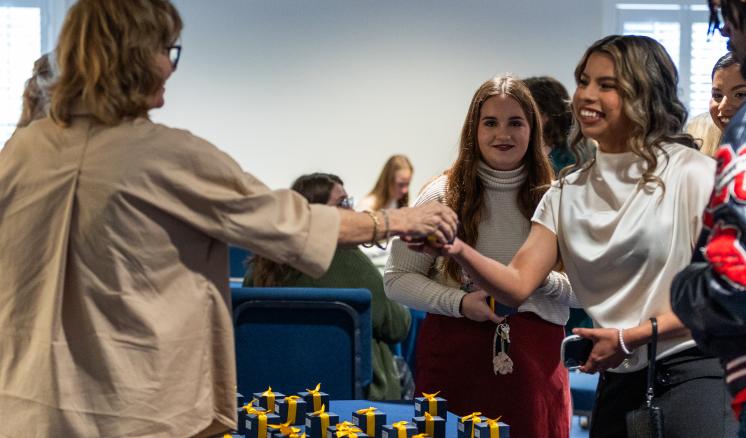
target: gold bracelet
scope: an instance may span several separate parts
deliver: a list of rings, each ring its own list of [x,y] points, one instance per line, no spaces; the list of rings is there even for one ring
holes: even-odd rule
[[[379,220],[374,213],[368,210],[363,211],[368,214],[371,218],[373,221],[374,226],[373,231],[373,235],[371,241],[368,243],[363,243],[362,246],[366,248],[370,248],[374,246],[376,243],[376,238],[378,234]]]
[[[381,245],[378,241],[374,244],[381,250],[386,250],[388,246],[390,235],[390,226],[389,217],[388,213],[386,209],[382,209],[381,212],[384,218],[384,231],[385,229],[384,235],[385,245]]]

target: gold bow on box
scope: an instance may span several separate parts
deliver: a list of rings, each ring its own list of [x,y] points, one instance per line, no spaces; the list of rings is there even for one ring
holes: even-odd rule
[[[321,383],[318,383],[314,389],[305,389],[312,397],[313,411],[317,411],[321,408],[322,404],[322,400],[320,388]]]
[[[323,437],[330,424],[329,414],[325,412],[325,406],[323,403],[320,410],[311,413],[312,416],[320,417],[321,427],[321,436]]]
[[[298,433],[302,430],[300,428],[291,426],[291,422],[287,422],[275,425],[273,424],[268,427],[279,430],[279,433],[282,435],[288,436],[288,438],[305,438],[305,433],[302,434]]]
[[[370,408],[361,409],[355,412],[360,415],[365,415],[366,419],[365,424],[365,433],[371,437],[375,437],[375,411],[378,409],[374,407],[368,407]]]
[[[500,436],[499,420],[503,417],[501,416],[500,416],[495,419],[487,419],[486,422],[488,424],[489,428],[489,438],[499,438]],[[482,437],[480,438],[484,438],[486,437]]]
[[[397,432],[397,438],[407,438],[407,427],[406,427],[408,423],[407,421],[400,421],[392,424],[392,428],[396,430]]]
[[[254,398],[250,403],[242,407],[247,414],[256,416],[258,421],[257,438],[266,438],[267,434],[268,422],[267,415],[273,413],[263,409],[258,409],[253,406],[258,401]]]
[[[468,415],[461,418],[460,420],[462,423],[466,423],[467,421],[471,421],[471,427],[470,438],[474,438],[474,433],[475,425],[481,422],[481,412],[475,412],[473,413]]]

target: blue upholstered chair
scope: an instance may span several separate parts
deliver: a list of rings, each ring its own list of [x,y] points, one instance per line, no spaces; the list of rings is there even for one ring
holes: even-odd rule
[[[233,310],[236,350],[238,391],[244,395],[266,390],[268,386],[284,394],[291,394],[322,383],[322,390],[335,399],[364,399],[364,389],[372,380],[371,347],[372,330],[371,321],[371,295],[367,289],[264,288],[232,288]]]
[[[245,274],[247,269],[245,264],[247,259],[251,254],[249,250],[237,246],[229,245],[229,252],[228,256],[229,262],[229,275],[232,280],[242,280]]]

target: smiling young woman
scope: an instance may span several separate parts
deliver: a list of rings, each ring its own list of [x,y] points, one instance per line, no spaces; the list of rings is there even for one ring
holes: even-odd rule
[[[665,418],[665,436],[732,436],[734,429],[721,369],[716,359],[704,356],[671,310],[670,288],[673,277],[689,262],[702,223],[701,214],[709,198],[715,162],[696,150],[692,138],[680,133],[687,114],[677,95],[677,73],[673,63],[659,42],[643,36],[609,36],[594,43],[585,53],[575,71],[577,86],[573,99],[573,111],[579,127],[572,144],[575,149],[588,137],[600,144],[595,158],[563,170],[559,182],[549,189],[536,209],[530,234],[507,266],[480,255],[476,250],[458,239],[441,252],[460,264],[476,283],[502,302],[515,303],[530,297],[561,258],[577,299],[595,322],[593,329],[577,329],[573,332],[595,342],[590,357],[580,370],[591,373],[601,372],[591,425],[593,438],[627,436],[625,414],[641,406],[645,398],[647,366],[646,347],[651,337],[650,317],[657,317],[659,331],[656,396]],[[695,398],[703,403],[690,403]]]
[[[571,293],[566,277],[558,272],[547,273],[533,296],[518,303],[507,303],[516,308],[505,318],[505,310],[498,314],[488,304],[486,291],[478,289],[453,259],[434,257],[409,251],[403,242],[395,240],[385,275],[386,294],[413,308],[428,311],[419,333],[416,356],[416,392],[442,391],[451,411],[463,416],[478,410],[491,418],[501,416],[511,427],[511,437],[565,438],[569,435],[569,378],[560,363],[559,348],[568,316]],[[515,77],[503,76],[488,80],[475,92],[462,128],[458,157],[448,171],[428,185],[418,197],[417,205],[435,200],[447,204],[457,212],[462,222],[458,236],[491,259],[508,262],[524,241],[530,229],[530,218],[553,176],[550,164],[542,148],[542,130],[538,109],[526,85]],[[503,335],[510,343],[498,341]]]

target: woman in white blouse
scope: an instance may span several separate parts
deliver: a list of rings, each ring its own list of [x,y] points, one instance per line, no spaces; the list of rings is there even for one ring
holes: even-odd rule
[[[402,241],[395,240],[384,278],[386,294],[391,298],[428,313],[419,332],[416,355],[416,392],[438,392],[447,399],[449,410],[459,415],[479,411],[491,418],[501,417],[510,427],[513,438],[564,438],[568,437],[570,412],[568,375],[561,365],[558,346],[562,339],[572,297],[566,275],[555,273],[545,277],[545,282],[533,296],[514,306],[505,319],[506,309],[490,309],[485,291],[476,289],[455,261],[440,259],[408,250]],[[445,203],[458,213],[461,224],[458,235],[489,257],[507,263],[527,238],[531,225],[530,219],[554,175],[542,147],[542,133],[539,111],[526,85],[516,78],[506,76],[489,79],[475,92],[462,129],[458,158],[447,172],[430,183],[417,198],[417,205],[433,201]]]
[[[701,226],[701,215],[711,190],[715,162],[696,150],[691,136],[680,134],[687,113],[676,93],[678,78],[675,67],[661,44],[643,36],[609,36],[594,43],[586,52],[575,70],[577,88],[573,97],[573,112],[580,128],[573,141],[575,148],[584,137],[598,142],[597,158],[569,169],[545,195],[534,216],[531,231],[525,243],[507,266],[480,255],[458,240],[445,249],[477,282],[498,300],[509,305],[529,296],[561,259],[578,300],[595,322],[594,329],[577,329],[573,332],[595,342],[590,357],[580,370],[589,373],[602,371],[591,423],[591,437],[626,436],[625,413],[640,407],[645,397],[647,364],[646,347],[652,335],[650,317],[657,317],[659,332],[655,396],[663,411],[666,437],[731,436],[735,430],[727,409],[728,399],[717,359],[703,357],[687,331],[671,311],[669,290],[673,276],[688,264]]]

